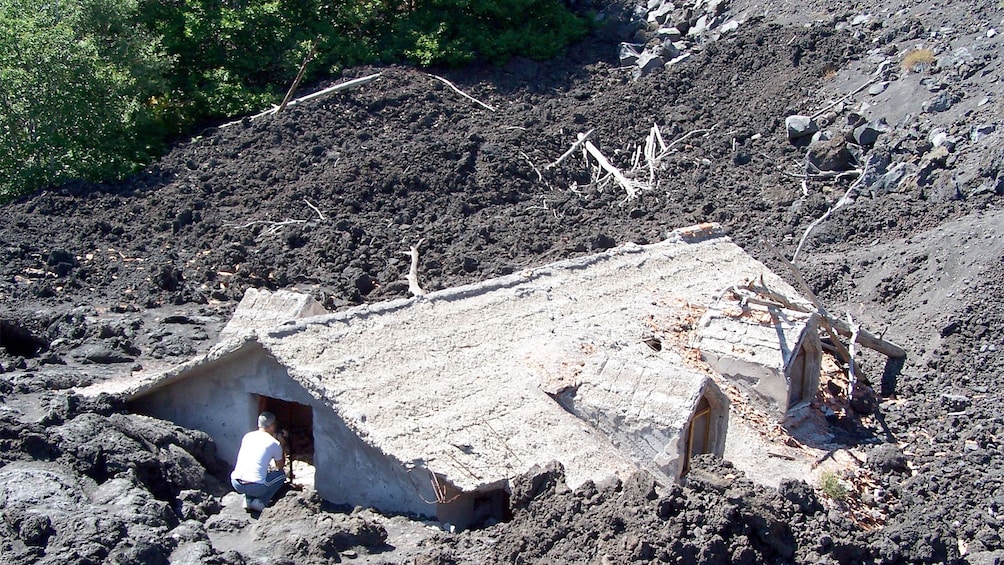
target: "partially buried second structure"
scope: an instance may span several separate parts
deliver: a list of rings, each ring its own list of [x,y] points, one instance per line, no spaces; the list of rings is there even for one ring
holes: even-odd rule
[[[785,292],[793,290],[714,228],[675,231],[667,241],[651,245],[625,245],[598,254],[530,269],[488,281],[324,315],[308,296],[249,290],[220,343],[206,354],[163,373],[132,380],[122,391],[134,411],[205,431],[215,439],[220,457],[233,462],[241,439],[261,409],[272,410],[294,435],[293,449],[313,457],[316,491],[329,501],[425,515],[466,528],[506,517],[510,478],[555,460],[563,464],[569,486],[647,470],[664,483],[679,480],[696,453],[723,454],[730,405],[707,366],[671,342],[705,332],[714,365],[733,367],[739,384],[780,413],[818,388],[818,340],[812,320],[751,315],[746,307],[730,313],[723,290],[745,280],[760,279]],[[750,361],[750,352],[770,359]],[[743,341],[756,335],[754,349]]]

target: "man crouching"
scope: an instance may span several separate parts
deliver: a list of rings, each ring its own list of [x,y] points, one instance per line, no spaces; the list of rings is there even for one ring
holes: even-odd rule
[[[271,412],[262,412],[258,418],[258,429],[245,434],[242,440],[235,467],[231,475],[231,484],[235,491],[244,495],[243,506],[247,511],[261,512],[284,484],[286,477],[284,470],[286,453],[285,432],[276,435],[276,418]],[[268,471],[271,461],[275,462],[277,470]]]

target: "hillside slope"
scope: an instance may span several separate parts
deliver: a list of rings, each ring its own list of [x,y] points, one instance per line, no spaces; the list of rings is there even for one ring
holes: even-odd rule
[[[719,221],[748,252],[783,273],[772,248],[790,257],[805,230],[856,182],[852,200],[812,231],[798,264],[828,308],[904,345],[911,351],[891,397],[880,400],[874,415],[849,415],[832,423],[867,458],[879,481],[867,505],[888,516],[885,528],[871,529],[836,504],[827,511],[803,483],[786,484],[780,492],[753,485],[719,462],[705,462],[688,486],[657,494],[645,480],[569,492],[553,468],[508,524],[464,535],[430,534],[401,554],[362,536],[354,541],[371,546],[370,562],[621,562],[631,559],[672,561],[926,562],[964,559],[987,564],[1004,555],[999,516],[1004,510],[999,396],[1004,346],[1004,172],[1000,44],[1001,7],[991,2],[883,4],[835,9],[796,2],[770,7],[748,1],[714,4],[711,29],[683,40],[690,57],[636,78],[635,66],[619,67],[618,42],[652,42],[658,34],[611,8],[610,22],[563,58],[543,64],[517,59],[502,67],[445,74],[457,87],[495,110],[476,105],[426,73],[403,67],[353,69],[342,78],[382,74],[369,85],[292,107],[283,113],[207,131],[124,184],[56,187],[0,208],[0,393],[4,397],[0,497],[1,562],[120,560],[236,563],[254,559],[211,544],[206,522],[220,529],[221,484],[182,470],[218,467],[199,435],[125,414],[110,400],[82,401],[66,389],[135,370],[176,362],[208,347],[247,287],[292,288],[315,295],[329,310],[406,295],[407,250],[422,240],[419,276],[429,290],[457,285],[624,243],[658,241],[672,228],[704,221]],[[616,182],[600,180],[577,152],[555,167],[546,167],[589,130],[595,146],[642,187],[634,198]],[[335,560],[344,548],[328,539],[277,546],[296,562]],[[810,115],[833,140],[788,139],[787,116]],[[633,162],[655,124],[668,147],[658,163]],[[712,8],[702,2],[667,12],[689,25]],[[50,494],[28,496],[25,485],[43,476],[58,477]],[[283,518],[311,519],[323,507],[305,503],[307,510],[283,507]],[[877,382],[882,360],[864,355],[862,369]],[[90,514],[116,528],[67,526]],[[931,61],[902,65],[906,54],[930,48]],[[636,12],[642,21],[662,6],[651,1]],[[60,511],[37,518],[46,504]]]

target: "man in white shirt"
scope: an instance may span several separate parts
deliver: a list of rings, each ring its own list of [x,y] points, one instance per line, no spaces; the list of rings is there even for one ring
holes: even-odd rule
[[[245,496],[243,506],[247,511],[261,512],[285,483],[286,476],[284,472],[286,450],[284,434],[276,434],[276,417],[271,412],[262,412],[258,418],[258,429],[248,433],[243,437],[235,467],[231,475],[231,484],[235,491]],[[275,462],[277,470],[268,471],[271,461]]]

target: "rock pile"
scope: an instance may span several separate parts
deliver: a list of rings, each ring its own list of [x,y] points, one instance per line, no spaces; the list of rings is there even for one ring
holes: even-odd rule
[[[669,0],[647,0],[635,8],[633,21],[625,29],[626,40],[620,44],[619,60],[622,67],[635,66],[634,76],[639,77],[686,60],[704,41],[713,40],[738,28],[740,22],[729,16],[727,0],[689,0],[678,4]]]

